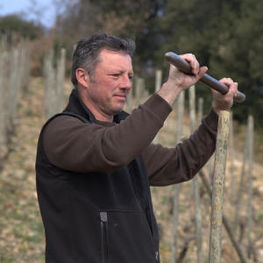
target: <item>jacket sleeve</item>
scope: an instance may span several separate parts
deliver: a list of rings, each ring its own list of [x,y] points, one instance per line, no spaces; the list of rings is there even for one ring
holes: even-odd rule
[[[76,118],[69,116],[59,116],[46,125],[43,131],[43,143],[45,152],[47,157],[52,164],[64,169],[77,172],[103,172],[110,173],[123,166],[128,164],[135,158],[141,154],[144,149],[148,147],[159,130],[163,125],[164,121],[172,110],[168,103],[155,93],[142,105],[133,111],[131,115],[118,124],[110,123],[84,123]]]
[[[144,160],[151,185],[156,186],[163,186],[178,183],[192,179],[197,172],[199,171],[212,155],[215,149],[218,117],[218,115],[212,110],[202,121],[201,125],[199,127],[189,138],[178,144],[173,148],[167,148],[160,145],[154,144],[149,145],[143,153]]]

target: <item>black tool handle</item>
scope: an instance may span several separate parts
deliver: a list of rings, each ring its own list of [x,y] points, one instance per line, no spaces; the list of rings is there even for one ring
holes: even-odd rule
[[[165,59],[171,64],[175,66],[181,71],[187,74],[192,74],[191,69],[191,68],[188,62],[181,58],[180,56],[173,52],[167,52],[165,55]],[[204,74],[202,78],[199,80],[201,81],[209,86],[214,89],[218,91],[223,95],[227,93],[229,89],[229,87],[207,74]],[[245,101],[246,97],[244,93],[238,91],[237,95],[233,99],[237,102],[241,102]]]

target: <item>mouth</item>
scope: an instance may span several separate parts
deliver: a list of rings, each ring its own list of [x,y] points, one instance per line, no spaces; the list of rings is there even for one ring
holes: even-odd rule
[[[124,94],[117,94],[113,96],[116,97],[120,100],[125,101],[126,101],[126,97],[128,97]]]

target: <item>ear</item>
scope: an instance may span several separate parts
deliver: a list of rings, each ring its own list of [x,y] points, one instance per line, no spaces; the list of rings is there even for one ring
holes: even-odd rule
[[[88,73],[82,68],[77,68],[75,72],[76,76],[76,78],[79,84],[84,87],[88,87],[88,85],[90,81],[90,79]]]

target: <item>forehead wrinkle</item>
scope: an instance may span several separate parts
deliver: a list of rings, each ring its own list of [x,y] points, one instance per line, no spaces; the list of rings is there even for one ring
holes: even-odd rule
[[[105,50],[105,49],[101,51],[97,59],[96,70],[99,68],[105,72],[114,71],[123,72],[127,72],[133,74],[133,70],[131,58],[129,55],[122,52],[117,52],[109,50]],[[119,59],[118,55],[126,57],[128,59],[121,60]],[[115,53],[118,56],[114,56]],[[113,57],[112,55],[113,53]]]

